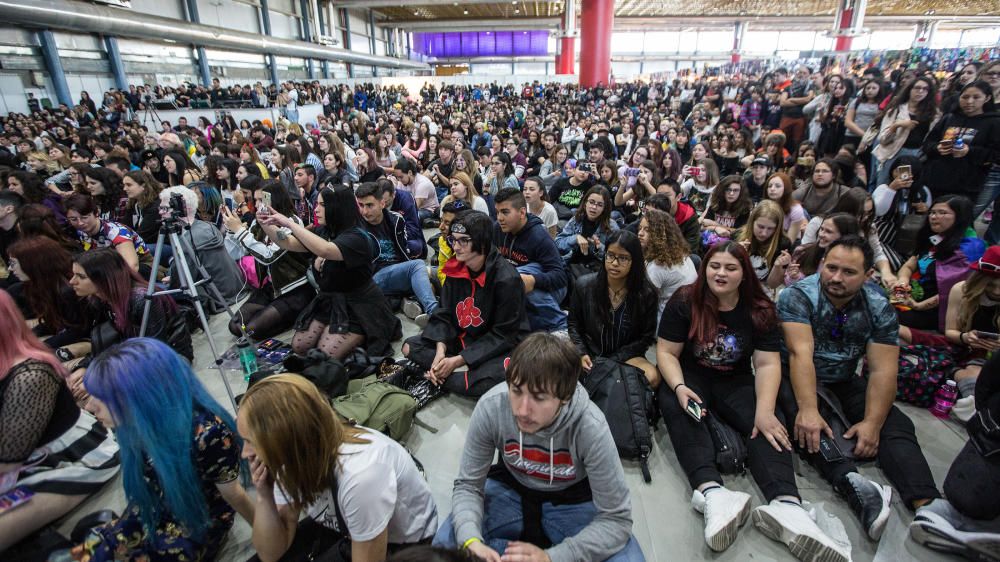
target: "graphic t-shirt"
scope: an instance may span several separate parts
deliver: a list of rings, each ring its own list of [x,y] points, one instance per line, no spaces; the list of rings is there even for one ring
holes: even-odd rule
[[[138,256],[142,256],[150,252],[143,240],[134,230],[120,223],[102,220],[99,231],[93,236],[78,230],[78,236],[85,251],[103,248],[112,248],[121,244],[130,243],[134,246],[135,251]]]
[[[843,309],[837,310],[825,295],[820,286],[818,274],[814,274],[787,288],[781,292],[777,303],[780,321],[810,325],[813,331],[814,347],[813,361],[818,382],[835,382],[847,380],[855,374],[858,362],[865,355],[868,343],[898,345],[898,321],[895,311],[880,289],[866,282],[861,290]],[[782,357],[787,362],[787,351]]]
[[[386,220],[377,225],[366,223],[365,228],[378,240],[379,248],[379,255],[376,261],[376,270],[380,269],[386,266],[402,261],[396,246],[392,229]]]
[[[694,342],[687,337],[691,326],[691,309],[688,295],[682,292],[674,295],[664,308],[658,330],[658,336],[668,341],[685,344],[679,360],[684,373],[694,372],[707,377],[724,375],[741,376],[752,375],[751,359],[754,351],[777,352],[781,350],[781,337],[777,328],[758,333],[754,330],[750,306],[741,302],[737,307],[730,311],[720,311],[716,337],[708,343]]]

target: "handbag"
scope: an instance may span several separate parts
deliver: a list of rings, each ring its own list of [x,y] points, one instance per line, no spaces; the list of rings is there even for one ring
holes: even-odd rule
[[[878,136],[879,132],[879,128],[873,124],[864,133],[859,142],[856,152],[861,153],[871,147],[872,144]]]
[[[709,411],[703,419],[709,429],[716,452],[715,463],[721,474],[741,474],[745,472],[747,467],[748,448],[745,440],[738,432]]]

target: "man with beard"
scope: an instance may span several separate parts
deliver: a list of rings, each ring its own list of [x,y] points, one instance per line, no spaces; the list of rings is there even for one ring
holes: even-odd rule
[[[783,368],[790,377],[795,397],[783,400],[794,422],[794,439],[806,457],[847,501],[858,516],[867,535],[874,541],[879,539],[890,514],[891,488],[876,483],[861,476],[849,454],[858,459],[876,458],[888,479],[897,489],[908,508],[915,509],[941,497],[915,435],[913,422],[894,406],[898,368],[898,321],[892,306],[876,286],[865,282],[873,272],[873,252],[865,241],[855,236],[846,236],[830,244],[819,272],[784,290],[778,299],[778,310],[784,333],[786,351]],[[817,389],[838,397],[850,427],[837,445],[832,428],[819,412]],[[859,360],[867,359],[868,377],[857,376]],[[850,451],[850,440],[856,441]]]
[[[839,167],[832,159],[824,158],[814,164],[811,182],[807,185],[795,190],[792,197],[801,203],[804,209],[812,216],[824,215],[833,210],[842,195],[847,192],[849,188],[836,182]]]

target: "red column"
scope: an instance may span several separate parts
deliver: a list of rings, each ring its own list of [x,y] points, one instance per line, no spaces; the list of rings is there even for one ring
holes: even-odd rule
[[[614,19],[614,0],[583,0],[582,4],[581,33],[582,38],[580,58],[580,85],[586,87],[593,87],[600,83],[609,84],[611,53],[610,44]]]
[[[846,9],[842,11],[838,29],[839,32],[852,29],[853,9]],[[836,51],[847,51],[851,49],[852,37],[840,35],[836,37],[835,48]]]
[[[570,36],[560,37],[560,55],[557,59],[556,66],[556,73],[560,75],[570,75],[575,73],[575,37]]]

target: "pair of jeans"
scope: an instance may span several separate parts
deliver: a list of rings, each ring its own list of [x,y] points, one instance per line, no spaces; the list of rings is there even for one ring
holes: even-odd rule
[[[916,437],[912,420],[893,405],[881,429],[877,457],[878,463],[907,506],[912,509],[914,500],[939,498],[940,494],[934,482],[933,476]],[[864,419],[866,406],[867,378],[851,375],[847,380],[836,382],[818,382],[835,394],[840,401],[848,423],[855,424]],[[858,472],[855,463],[847,458],[837,461],[826,461],[818,452],[812,454],[802,451],[803,457],[820,472],[825,479],[835,485],[850,472]],[[787,418],[793,425],[799,409],[789,386],[784,385],[781,403]]]
[[[708,376],[686,371],[683,384],[699,395],[704,408],[747,438],[749,467],[751,474],[768,502],[780,496],[800,497],[795,481],[791,451],[777,452],[762,434],[753,439],[749,438],[753,430],[756,410],[755,379],[751,374],[723,374]],[[659,404],[675,453],[693,489],[707,482],[724,482],[715,464],[716,449],[706,422],[694,420],[680,405],[675,395],[665,383],[659,386]],[[776,410],[775,415],[780,422],[786,424],[782,412]]]
[[[550,332],[568,329],[566,312],[562,310],[561,304],[567,293],[567,286],[557,289],[546,291],[536,289],[526,294],[526,306],[531,331],[543,331]],[[537,275],[543,272],[541,266],[536,263],[530,263],[517,267],[519,274]]]
[[[297,109],[295,110],[286,110],[286,114],[285,117],[292,123],[298,123],[299,113]]]
[[[422,228],[424,222],[428,219],[435,218],[437,215],[437,211],[433,209],[426,209],[422,208],[417,210],[418,218]]]
[[[494,479],[486,479],[484,505],[482,521],[482,539],[485,544],[502,555],[510,541],[519,541],[523,530],[523,515],[520,497],[517,492],[506,485]],[[550,503],[542,503],[542,519],[544,532],[553,544],[558,544],[577,534],[591,522],[598,512],[592,501],[578,504],[554,505]],[[634,536],[630,536],[629,540],[619,552],[607,559],[608,562],[643,562],[645,558]],[[435,546],[452,549],[460,547],[455,538],[452,516],[448,515],[432,541]]]
[[[387,295],[415,295],[425,313],[431,314],[438,304],[426,270],[426,264],[421,260],[410,260],[386,266],[374,273],[374,283]]]

